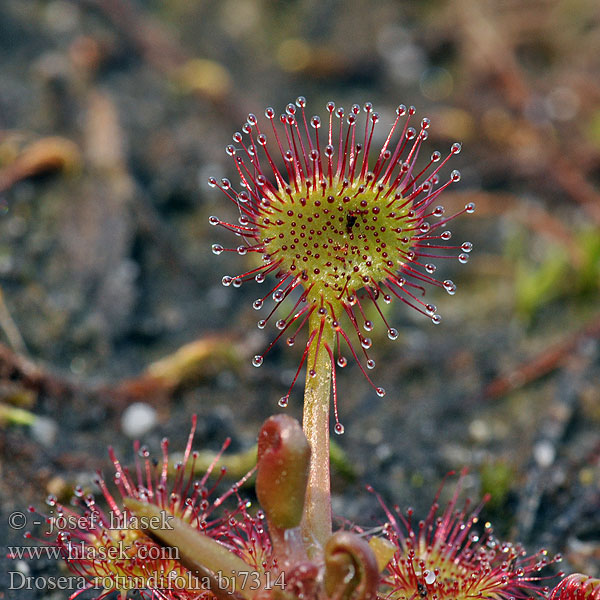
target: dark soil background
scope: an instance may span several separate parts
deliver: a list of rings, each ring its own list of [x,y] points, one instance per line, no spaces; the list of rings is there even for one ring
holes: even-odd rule
[[[223,231],[208,226],[208,215],[232,216],[227,198],[206,186],[207,177],[235,175],[224,148],[250,111],[261,116],[266,105],[281,111],[300,94],[308,99],[308,113],[322,113],[329,99],[343,106],[371,101],[387,123],[398,103],[417,105],[418,115],[431,117],[429,147],[445,151],[455,139],[463,142],[463,152],[451,162],[463,178],[444,198],[448,211],[476,201],[478,212],[453,224],[454,240],[470,239],[476,248],[467,267],[448,260],[439,269],[459,285],[456,296],[428,290],[444,319],[439,327],[397,302],[390,316],[401,337],[390,343],[382,326],[374,330],[375,381],[389,392],[379,400],[354,364],[339,374],[340,414],[346,433],[337,439],[351,471],[334,469],[334,507],[336,514],[369,527],[384,519],[366,485],[370,484],[389,502],[425,515],[445,473],[468,466],[464,496],[493,495],[482,515],[493,522],[498,536],[565,556],[561,568],[600,576],[600,191],[600,15],[596,0],[417,1],[243,0],[1,0],[0,19],[0,538],[5,546],[23,544],[23,531],[9,525],[9,516],[31,504],[42,510],[49,492],[68,502],[74,484],[91,490],[94,471],[112,472],[105,448],[112,443],[125,464],[133,460],[131,425],[142,422],[129,407],[138,402],[157,419],[141,437],[158,456],[160,439],[167,434],[174,449],[183,448],[193,412],[200,415],[196,447],[217,450],[229,435],[232,453],[251,448],[262,420],[274,412],[296,369],[300,349],[275,348],[260,369],[252,368],[248,357],[267,345],[275,329],[257,330],[252,302],[264,290],[251,282],[238,290],[221,286],[221,276],[245,271],[248,261],[226,253],[216,258],[209,249],[213,242],[232,244]],[[64,573],[61,565],[46,561],[9,561],[1,548],[0,598],[67,598],[68,591],[9,590],[8,572],[17,569],[39,577]],[[302,383],[293,392],[287,414],[301,417]],[[184,362],[177,349],[194,342]]]

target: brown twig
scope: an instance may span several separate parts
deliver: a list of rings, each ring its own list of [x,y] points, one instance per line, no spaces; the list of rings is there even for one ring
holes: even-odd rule
[[[0,383],[17,384],[21,389],[34,391],[62,401],[70,398],[77,393],[91,395],[109,404],[124,404],[142,399],[151,400],[168,397],[175,389],[196,384],[200,380],[213,376],[224,368],[238,368],[241,360],[248,358],[255,349],[248,339],[236,339],[229,335],[215,334],[203,337],[183,345],[174,352],[148,365],[140,375],[118,382],[93,383],[85,380],[74,381],[64,376],[54,374],[50,368],[35,363],[0,343]]]
[[[501,376],[490,383],[486,388],[483,394],[485,398],[495,399],[524,386],[542,377],[564,364],[574,350],[587,338],[600,338],[600,315],[599,315],[577,332],[573,333],[569,337],[545,350],[537,356],[513,370],[510,374]]]
[[[45,368],[15,352],[0,342],[0,380],[16,382],[25,389],[46,394],[55,398],[70,397],[78,387],[75,383],[59,375],[55,375]]]
[[[188,343],[179,348],[174,352],[150,364],[140,375],[123,381],[111,388],[120,396],[130,401],[142,398],[154,398],[167,395],[176,389],[213,375],[225,367],[234,367],[239,366],[240,359],[245,356],[249,356],[249,346],[247,342],[236,340],[229,336],[221,334],[215,334],[206,336]]]
[[[53,136],[40,139],[27,146],[15,160],[0,170],[0,193],[4,192],[17,183],[27,178],[62,171],[70,171],[75,169],[79,166],[81,159],[79,150],[75,143],[62,137]]]

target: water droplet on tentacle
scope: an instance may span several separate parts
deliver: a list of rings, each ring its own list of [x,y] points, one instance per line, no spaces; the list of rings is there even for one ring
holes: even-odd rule
[[[444,280],[443,285],[448,294],[453,295],[455,294],[457,288],[453,281],[451,280]]]

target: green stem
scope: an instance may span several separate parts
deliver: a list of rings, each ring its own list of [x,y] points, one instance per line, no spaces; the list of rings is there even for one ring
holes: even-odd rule
[[[313,554],[310,547],[315,543],[323,549],[332,532],[330,477],[329,421],[330,394],[332,370],[330,357],[326,349],[325,344],[334,349],[335,333],[329,322],[325,322],[321,335],[321,315],[315,310],[311,315],[309,321],[309,331],[316,332],[308,353],[303,418],[303,430],[311,448],[309,475],[304,508],[302,527],[303,535],[308,547],[309,557]],[[311,369],[317,373],[313,378],[310,374]]]

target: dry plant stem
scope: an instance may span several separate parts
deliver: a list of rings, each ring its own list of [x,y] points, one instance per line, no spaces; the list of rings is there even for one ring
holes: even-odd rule
[[[58,398],[64,401],[74,395],[79,388],[76,384],[58,375],[53,374],[43,367],[38,365],[0,342],[0,382],[8,382],[18,385],[27,390],[32,390],[38,393],[43,393],[53,398]]]
[[[317,331],[308,352],[303,418],[303,430],[311,448],[309,475],[306,494],[302,527],[304,537],[310,550],[313,543],[317,543],[322,549],[332,532],[329,445],[329,415],[332,369],[329,355],[325,345],[333,349],[335,341],[334,331],[327,322],[323,328],[321,322],[322,317],[315,310],[310,317],[309,331]],[[317,373],[313,378],[310,374],[311,369]]]
[[[509,375],[499,377],[489,384],[483,393],[484,397],[491,399],[497,398],[536,380],[557,368],[569,358],[575,349],[587,339],[597,339],[600,335],[600,315],[598,315],[578,331],[545,350],[537,356],[514,369]]]

